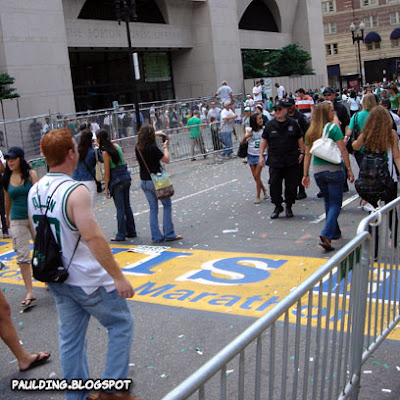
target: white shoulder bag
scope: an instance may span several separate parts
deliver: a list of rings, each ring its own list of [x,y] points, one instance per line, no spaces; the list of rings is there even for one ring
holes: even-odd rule
[[[314,142],[310,151],[311,154],[329,162],[335,164],[340,164],[342,161],[342,157],[341,152],[337,145],[333,140],[328,137],[330,132],[333,128],[334,124],[332,122],[328,131],[328,122],[323,129],[322,137]]]

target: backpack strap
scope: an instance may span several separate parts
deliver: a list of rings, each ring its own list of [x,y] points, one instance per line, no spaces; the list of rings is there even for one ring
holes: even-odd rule
[[[48,206],[47,204],[45,214],[43,214],[41,205],[39,200],[39,208],[41,212],[42,215],[46,216],[48,211],[50,202],[57,189],[64,183],[69,181],[70,180],[65,180],[61,182],[56,186],[56,187],[50,197],[48,201]],[[38,199],[41,199],[40,198],[38,192],[38,184],[36,190]]]
[[[40,202],[40,199],[39,202],[39,208],[41,212],[42,216],[47,216],[47,214],[49,207],[50,202],[57,189],[64,183],[67,182],[71,181],[69,180],[64,180],[58,184],[52,193],[48,201],[48,206],[47,204],[45,214],[43,214]],[[78,239],[71,257],[66,270],[68,271],[69,268],[78,246],[81,238],[81,235],[79,235]],[[36,189],[38,198],[39,200],[38,188],[38,184]]]

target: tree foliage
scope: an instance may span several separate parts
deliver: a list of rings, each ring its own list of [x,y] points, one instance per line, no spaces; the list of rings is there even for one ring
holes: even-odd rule
[[[308,67],[307,63],[311,58],[310,54],[306,51],[300,48],[299,44],[291,44],[279,50],[254,50],[250,49],[242,51],[242,60],[244,76],[245,79],[255,78],[264,76],[265,77],[300,75],[313,74],[313,70]]]
[[[19,93],[15,93],[16,89],[11,87],[10,84],[11,86],[14,82],[15,80],[16,79],[5,73],[1,74],[0,75],[0,101],[7,99],[11,99],[20,97]]]

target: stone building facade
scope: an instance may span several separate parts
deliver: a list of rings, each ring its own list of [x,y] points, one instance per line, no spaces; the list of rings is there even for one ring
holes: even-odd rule
[[[323,85],[326,80],[326,70],[322,29],[321,5],[318,0],[136,0],[139,21],[130,23],[133,51],[138,53],[140,78],[137,82],[138,101],[153,101],[176,97],[183,98],[212,95],[223,80],[227,80],[235,92],[243,91],[243,78],[241,56],[241,49],[278,49],[291,43],[298,43],[311,53],[313,71],[321,76]],[[125,104],[132,101],[132,90],[129,76],[126,26],[116,22],[113,0],[0,0],[0,71],[15,77],[15,86],[21,97],[19,101],[20,115],[25,116],[59,111],[66,113],[82,110],[111,107],[113,99]]]
[[[360,22],[364,22],[364,43],[360,42],[361,67],[363,84],[396,79],[400,74],[400,0],[334,0],[326,1],[322,0],[322,4],[325,44],[325,50],[328,72],[328,77],[330,85],[338,87],[350,87],[355,85],[359,80],[360,69],[358,56],[357,43],[353,44],[350,26],[353,22],[356,27],[356,34],[360,34],[359,29]]]

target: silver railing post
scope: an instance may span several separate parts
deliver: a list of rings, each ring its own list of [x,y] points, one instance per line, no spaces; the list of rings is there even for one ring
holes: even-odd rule
[[[361,262],[358,263],[357,272],[352,274],[352,278],[356,281],[351,283],[355,286],[352,315],[353,314],[351,333],[351,344],[350,363],[349,367],[350,375],[349,380],[353,387],[350,397],[353,400],[358,400],[360,385],[364,339],[364,335],[366,319],[366,313],[368,293],[368,279],[371,262],[371,236],[362,244],[362,253]]]

